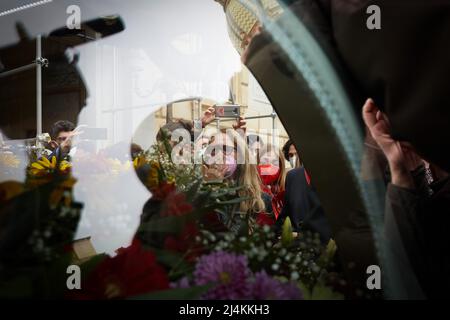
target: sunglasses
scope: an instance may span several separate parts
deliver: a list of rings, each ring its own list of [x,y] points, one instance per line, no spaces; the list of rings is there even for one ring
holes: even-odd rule
[[[222,152],[223,154],[230,155],[237,150],[236,149],[234,146],[226,145],[220,145],[216,144],[218,145],[212,145],[208,146],[207,151],[211,150],[211,156],[215,156],[216,152]]]

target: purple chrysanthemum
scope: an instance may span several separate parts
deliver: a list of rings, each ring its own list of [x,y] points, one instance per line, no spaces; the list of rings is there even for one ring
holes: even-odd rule
[[[250,289],[249,278],[251,272],[248,267],[247,257],[222,251],[218,251],[202,257],[199,259],[194,272],[194,276],[196,285],[204,285],[212,283],[217,284],[207,292],[203,297],[207,299],[245,299],[249,298]]]
[[[299,288],[293,283],[283,283],[269,276],[264,270],[255,274],[254,280],[251,286],[252,298],[256,300],[297,300],[302,299],[302,294]]]

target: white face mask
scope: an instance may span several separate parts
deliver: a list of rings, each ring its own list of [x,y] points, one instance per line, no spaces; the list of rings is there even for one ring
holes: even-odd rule
[[[68,156],[73,157],[74,157],[75,154],[77,150],[77,147],[72,147],[69,152],[68,155]]]
[[[296,167],[297,160],[297,156],[292,156],[289,160],[291,167],[294,168]]]

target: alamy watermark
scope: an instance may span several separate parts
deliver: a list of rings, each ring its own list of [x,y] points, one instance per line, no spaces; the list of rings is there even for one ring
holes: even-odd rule
[[[369,30],[380,30],[381,28],[381,8],[377,5],[371,5],[367,7],[366,12],[366,13],[370,15],[367,19],[366,21],[366,25]]]
[[[79,6],[77,5],[71,5],[67,7],[66,12],[69,15],[66,21],[66,25],[68,29],[73,30],[75,29],[80,30],[81,28],[81,10]]]
[[[369,275],[366,281],[366,285],[367,289],[372,290],[380,290],[381,288],[381,268],[377,265],[371,265],[367,267],[366,272]]]
[[[81,270],[79,266],[77,265],[69,265],[66,270],[66,273],[70,276],[68,276],[66,281],[66,285],[69,290],[80,290],[81,288]]]
[[[236,129],[219,130],[208,133],[203,132],[194,134],[194,140],[193,142],[191,132],[183,128],[179,128],[170,133],[169,142],[172,146],[171,159],[173,163],[181,165],[184,164],[205,164],[209,165],[218,164],[261,164],[260,157],[264,154],[271,164],[279,165],[278,161],[280,156],[279,145],[279,130],[268,130],[262,129],[257,132],[248,130]],[[263,143],[261,136],[267,136],[270,143]]]

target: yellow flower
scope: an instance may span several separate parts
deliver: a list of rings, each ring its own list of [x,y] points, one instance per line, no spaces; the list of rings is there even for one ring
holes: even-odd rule
[[[147,178],[146,185],[149,189],[153,189],[159,186],[159,174],[160,166],[158,162],[154,162],[153,160],[150,165],[150,170]]]
[[[135,169],[139,168],[145,164],[146,162],[145,156],[139,156],[137,157],[133,160],[133,164]]]
[[[51,162],[46,158],[44,157],[40,160],[31,164],[31,167],[38,170],[51,170],[55,168],[56,166],[56,158],[57,157],[53,156]]]
[[[65,160],[64,160],[60,162],[60,166],[59,167],[60,171],[66,171],[66,170],[71,168],[72,166],[72,164]]]
[[[30,169],[32,174],[37,176],[46,174],[55,170],[57,166],[57,161],[55,156],[51,157],[51,161],[44,157],[41,159],[37,161],[32,163]],[[59,164],[59,168],[58,166],[59,171],[63,172],[71,168],[73,166],[68,161],[64,160],[62,160]]]

